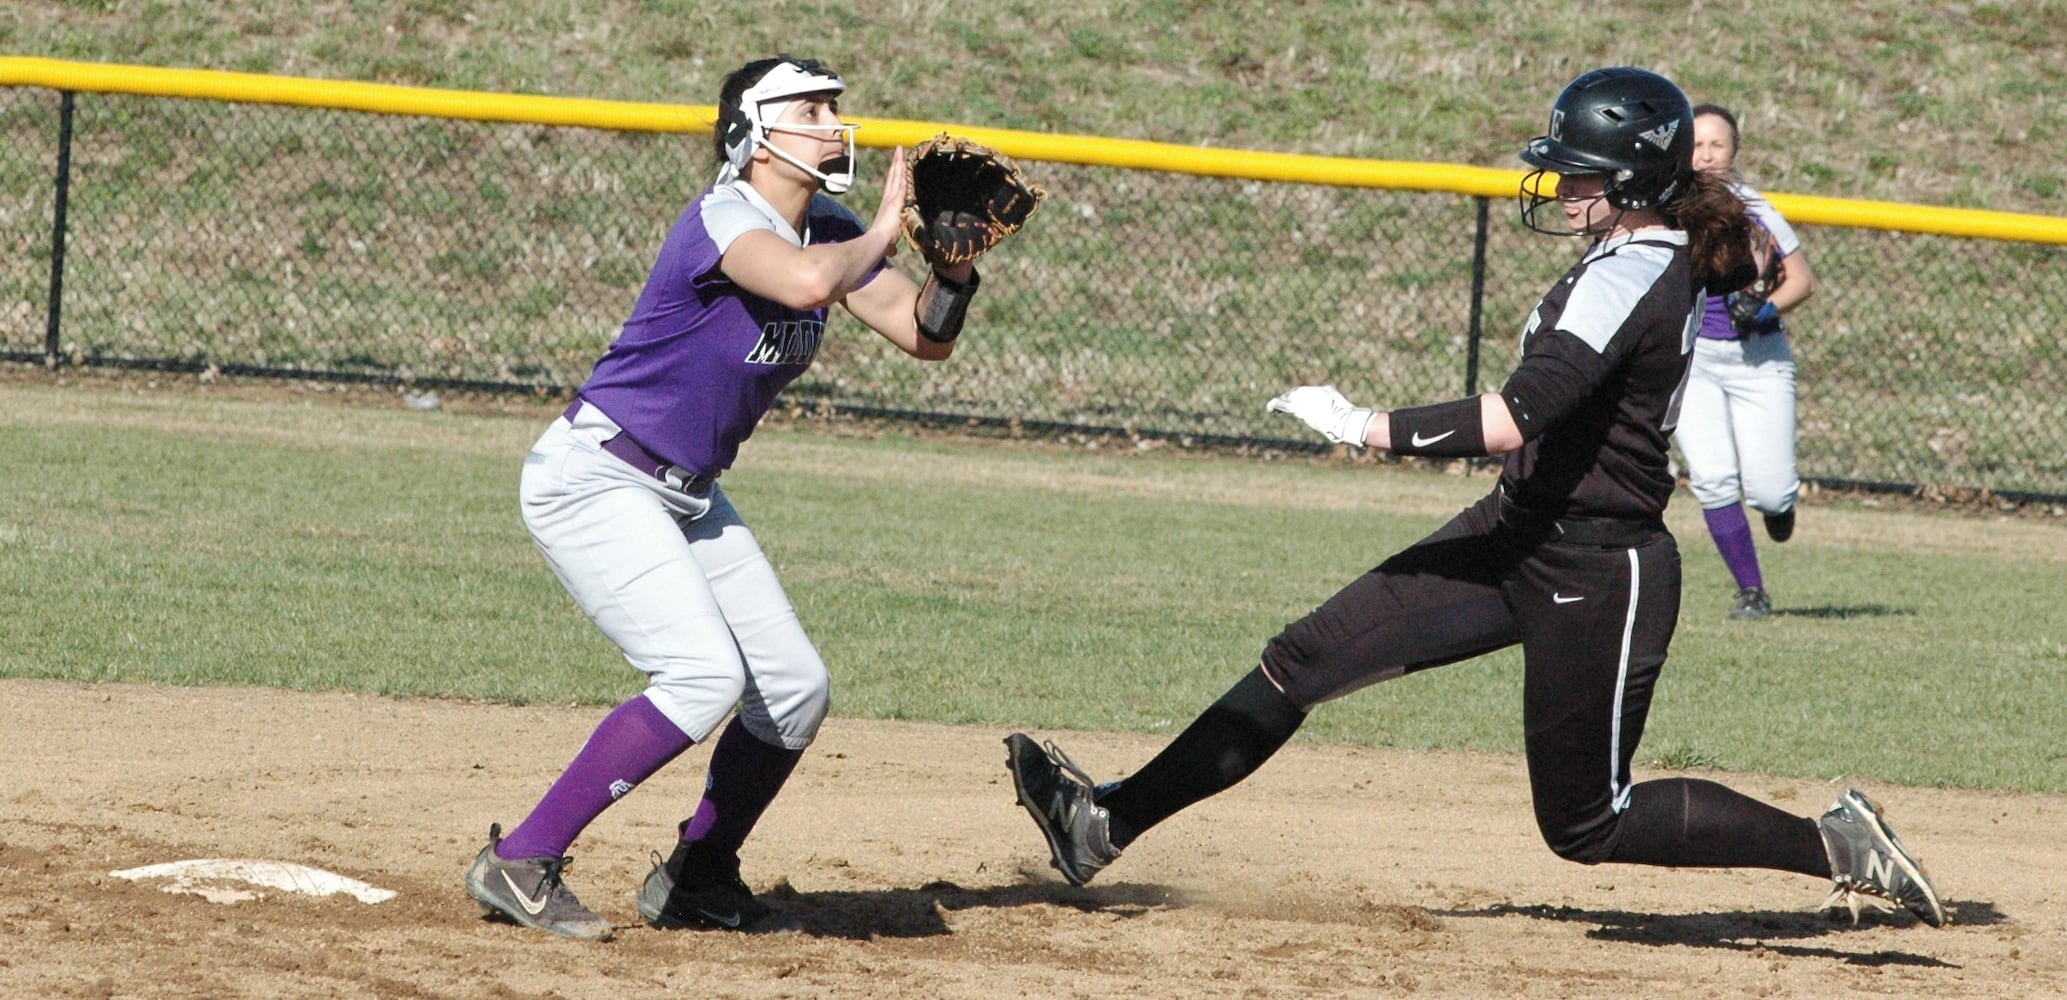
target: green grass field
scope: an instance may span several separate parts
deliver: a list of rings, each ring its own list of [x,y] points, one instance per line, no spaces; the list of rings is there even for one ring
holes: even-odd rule
[[[542,703],[613,703],[637,691],[640,680],[560,590],[524,535],[514,500],[521,455],[552,413],[542,404],[415,413],[391,401],[230,385],[143,392],[139,378],[63,388],[28,371],[0,394],[0,589],[10,605],[0,676],[175,684],[252,685]],[[1326,460],[1235,458],[831,432],[828,424],[785,424],[758,434],[724,483],[775,562],[835,674],[836,714],[990,725],[1171,731],[1239,677],[1275,629],[1487,489],[1488,480]],[[1853,774],[1893,782],[2067,792],[2067,605],[2067,526],[2055,521],[1810,505],[1796,541],[1764,551],[1780,614],[1750,627],[1723,620],[1731,587],[1684,496],[1671,514],[1686,555],[1687,604],[1640,758],[1652,766],[1741,769],[1826,779]],[[1511,652],[1378,686],[1319,709],[1301,737],[1389,746],[1519,750],[1519,659]]]

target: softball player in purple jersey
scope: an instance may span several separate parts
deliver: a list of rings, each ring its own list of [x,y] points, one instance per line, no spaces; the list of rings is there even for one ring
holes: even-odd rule
[[[876,216],[867,224],[822,192],[843,193],[854,183],[853,130],[837,113],[842,78],[817,62],[784,57],[755,61],[728,76],[719,94],[718,178],[675,222],[629,319],[565,414],[550,425],[525,459],[520,488],[524,520],[546,561],[584,612],[649,680],[645,691],[610,712],[526,819],[504,837],[498,823],[467,874],[466,888],[485,909],[521,924],[579,938],[608,939],[612,924],[581,904],[563,880],[569,844],[605,809],[692,745],[715,737],[703,799],[640,887],[637,910],[653,927],[775,932],[796,929],[795,921],[756,900],[740,875],[739,848],[814,737],[828,709],[828,673],[768,561],[718,481],[779,392],[812,364],[835,302],[908,355],[928,361],[948,358],[979,277],[968,263],[933,273],[921,287],[884,263],[895,248],[908,178],[901,148],[893,156]]]
[[[1677,778],[1636,782],[1629,771],[1678,616],[1680,555],[1661,515],[1675,484],[1667,454],[1706,288],[1737,288],[1749,279],[1751,220],[1723,180],[1691,169],[1692,110],[1676,85],[1650,71],[1618,66],[1585,74],[1564,89],[1552,110],[1547,134],[1529,141],[1520,156],[1538,170],[1523,182],[1525,225],[1590,239],[1589,248],[1542,298],[1523,330],[1520,363],[1500,392],[1386,413],[1355,406],[1330,386],[1300,386],[1271,401],[1336,442],[1442,457],[1506,456],[1497,489],[1428,537],[1386,560],[1269,641],[1256,667],[1137,773],[1099,786],[1058,748],[1015,732],[1005,741],[1016,793],[1048,842],[1054,864],[1072,884],[1085,884],[1147,829],[1252,774],[1293,735],[1315,706],[1361,688],[1518,644],[1523,650],[1525,747],[1536,821],[1550,849],[1568,860],[1687,867],[1760,867],[1835,879],[1828,905],[1873,897],[1897,901],[1934,926],[1946,918],[1934,889],[1864,796],[1850,789],[1819,819],[1791,815],[1711,781]],[[1553,202],[1563,209],[1554,222],[1537,217]]]
[[[1761,194],[1742,183],[1734,168],[1740,137],[1735,115],[1718,105],[1695,106],[1693,167],[1726,178],[1769,238],[1761,241],[1780,260],[1778,287],[1710,297],[1703,319],[1677,434],[1693,492],[1714,541],[1740,591],[1729,617],[1746,620],[1767,617],[1771,608],[1743,501],[1760,510],[1769,537],[1781,543],[1793,535],[1799,480],[1796,462],[1796,371],[1783,316],[1814,293],[1815,276],[1791,226]]]

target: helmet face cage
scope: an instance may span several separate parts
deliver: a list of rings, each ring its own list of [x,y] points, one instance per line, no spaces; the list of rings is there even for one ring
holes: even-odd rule
[[[1610,206],[1625,211],[1655,209],[1679,193],[1692,172],[1693,127],[1690,103],[1676,85],[1655,73],[1632,67],[1615,67],[1588,72],[1571,82],[1560,94],[1551,111],[1548,131],[1526,143],[1520,158],[1538,169],[1524,180],[1521,192],[1522,222],[1535,231],[1568,234],[1566,228],[1548,228],[1536,219],[1541,206],[1555,198],[1544,178],[1545,173],[1605,175],[1605,198]]]
[[[795,100],[823,94],[837,95],[845,90],[843,78],[814,60],[785,59],[770,68],[757,82],[745,90],[736,104],[721,105],[719,126],[723,133],[726,163],[720,172],[720,184],[739,177],[751,161],[754,148],[763,148],[817,178],[825,190],[836,195],[849,191],[855,179],[854,134],[859,125],[810,125],[791,123],[779,125],[780,130],[802,132],[840,132],[845,149],[841,156],[820,165],[807,164],[768,142],[769,135],[779,127],[774,124]]]
[[[1524,175],[1520,185],[1519,213],[1522,224],[1530,230],[1547,235],[1566,236],[1599,235],[1595,232],[1574,230],[1566,222],[1561,212],[1551,214],[1545,219],[1543,211],[1544,206],[1561,203],[1556,191],[1561,173],[1540,167]],[[1568,172],[1574,174],[1582,173],[1574,169]]]

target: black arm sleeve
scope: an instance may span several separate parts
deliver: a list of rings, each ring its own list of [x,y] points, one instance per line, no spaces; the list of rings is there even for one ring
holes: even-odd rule
[[[1407,456],[1452,457],[1481,457],[1487,455],[1479,396],[1449,402],[1389,411],[1390,450],[1395,454]]]

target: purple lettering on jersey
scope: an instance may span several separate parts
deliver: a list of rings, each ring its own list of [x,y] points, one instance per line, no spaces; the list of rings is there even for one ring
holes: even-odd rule
[[[741,289],[719,271],[719,262],[734,238],[751,229],[766,229],[800,245],[845,241],[863,233],[863,224],[849,210],[823,195],[813,199],[801,238],[741,181],[706,190],[674,223],[629,320],[579,392],[648,450],[696,474],[723,472],[781,390],[810,367],[820,344],[829,310],[795,310]]]

